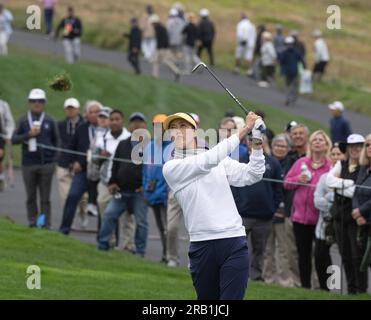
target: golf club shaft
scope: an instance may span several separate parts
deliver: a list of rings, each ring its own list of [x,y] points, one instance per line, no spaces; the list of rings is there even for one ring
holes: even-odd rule
[[[245,113],[247,115],[249,111],[244,107],[241,103],[234,95],[219,79],[214,73],[212,70],[211,71],[207,65],[204,66],[208,71],[214,78],[227,92],[234,100],[240,107]]]

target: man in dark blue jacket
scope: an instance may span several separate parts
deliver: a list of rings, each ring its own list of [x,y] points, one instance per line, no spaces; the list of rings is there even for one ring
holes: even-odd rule
[[[251,235],[252,252],[251,267],[251,271],[250,275],[253,280],[263,280],[262,275],[265,249],[268,237],[271,231],[273,217],[282,201],[283,197],[281,185],[278,183],[268,181],[264,181],[264,178],[281,180],[281,167],[278,161],[269,155],[265,154],[266,169],[262,181],[250,186],[242,187],[231,187],[237,208],[243,220],[247,236]],[[247,163],[249,162],[248,156],[241,158],[240,162]],[[250,148],[250,141],[248,143]]]
[[[332,119],[330,121],[330,126],[331,138],[333,143],[340,142],[345,142],[347,141],[347,137],[352,134],[352,130],[350,124],[348,120],[344,118],[343,114],[344,110],[344,105],[340,101],[336,101],[332,103],[331,103],[328,107],[332,115]]]
[[[79,155],[69,154],[69,163],[71,164],[73,175],[74,175],[67,199],[64,206],[62,222],[59,231],[65,234],[69,234],[77,206],[84,193],[88,191],[87,166],[86,155]],[[95,141],[98,114],[101,109],[101,105],[97,102],[92,102],[88,104],[86,112],[87,121],[78,127],[68,149],[79,152],[86,154]]]
[[[45,216],[45,222],[42,227],[50,228],[51,224],[51,210],[50,197],[51,185],[56,159],[56,151],[50,148],[58,147],[58,135],[56,122],[43,111],[46,103],[46,95],[44,91],[40,89],[32,89],[28,97],[30,108],[29,112],[20,118],[12,139],[12,144],[22,144],[22,172],[27,195],[27,200],[26,204],[27,208],[29,227],[36,227],[38,214]],[[40,198],[41,210],[40,212],[37,203],[37,194],[39,190]],[[44,148],[41,144],[49,148]]]
[[[64,120],[58,122],[58,128],[61,144],[61,149],[67,149],[69,148],[76,131],[80,125],[84,123],[84,119],[80,114],[80,104],[78,100],[74,98],[70,98],[65,101],[64,105],[64,109],[66,116]],[[65,202],[69,192],[72,181],[72,173],[70,169],[70,154],[65,152],[60,152],[58,157],[56,175],[57,173],[58,186],[61,199],[61,206],[64,207]]]
[[[281,67],[281,71],[285,78],[286,84],[286,100],[285,104],[288,106],[294,106],[298,96],[299,77],[298,76],[298,64],[302,63],[305,68],[305,63],[302,56],[295,47],[295,39],[291,36],[285,37],[285,43],[287,46],[286,50],[282,52],[282,53],[279,57]]]

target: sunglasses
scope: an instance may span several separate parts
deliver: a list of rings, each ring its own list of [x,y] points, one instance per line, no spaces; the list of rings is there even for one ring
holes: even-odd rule
[[[30,99],[29,102],[32,103],[45,103],[45,100],[43,99]]]
[[[371,146],[371,143],[366,143],[365,146],[367,148]]]

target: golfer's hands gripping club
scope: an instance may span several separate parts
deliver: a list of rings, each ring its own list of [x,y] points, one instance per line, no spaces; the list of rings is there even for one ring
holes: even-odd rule
[[[239,136],[240,140],[246,137],[246,135],[249,135],[249,138],[253,141],[253,145],[259,146],[262,144],[263,138],[264,133],[266,129],[265,123],[263,121],[260,116],[257,115],[253,112],[249,112],[246,117],[245,124],[244,128],[240,129]]]

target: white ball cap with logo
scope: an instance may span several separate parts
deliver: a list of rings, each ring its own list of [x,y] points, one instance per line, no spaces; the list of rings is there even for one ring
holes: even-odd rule
[[[64,108],[71,107],[75,108],[77,108],[75,109],[80,108],[80,104],[78,100],[75,98],[69,98],[65,100],[64,104]]]
[[[45,91],[41,89],[35,88],[30,91],[28,98],[30,100],[46,100],[46,96]]]
[[[204,8],[202,9],[201,9],[199,14],[200,14],[201,17],[208,17],[209,15],[209,10],[205,8]]]
[[[336,101],[332,103],[327,107],[331,110],[333,110],[344,111],[344,107],[343,103],[339,101]]]
[[[365,142],[365,138],[362,135],[358,134],[352,134],[347,137],[347,142],[348,146],[350,144],[362,144]]]

